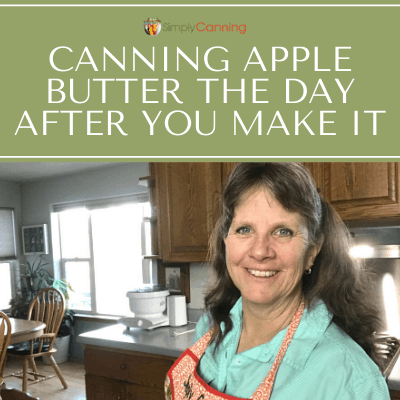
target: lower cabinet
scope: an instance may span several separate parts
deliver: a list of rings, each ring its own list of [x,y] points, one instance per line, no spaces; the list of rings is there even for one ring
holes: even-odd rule
[[[166,374],[176,360],[175,358],[171,357],[139,352],[128,351],[105,348],[94,346],[87,346],[85,349],[86,391],[87,400],[160,400],[164,399],[164,382]]]
[[[125,383],[121,381],[106,378],[87,374],[85,375],[86,391],[86,396],[87,400],[119,400],[126,399],[125,392]]]
[[[391,400],[400,400],[400,391],[396,391],[390,390],[390,396]]]

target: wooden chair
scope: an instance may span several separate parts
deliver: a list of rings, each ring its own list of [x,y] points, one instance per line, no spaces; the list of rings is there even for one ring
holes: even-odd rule
[[[37,383],[53,377],[56,375],[47,375],[38,373],[35,361],[36,357],[47,357],[65,389],[68,387],[52,355],[57,351],[53,346],[65,311],[65,300],[63,295],[59,290],[52,288],[45,288],[38,293],[31,302],[27,319],[44,322],[46,327],[42,336],[30,342],[30,349],[21,352],[12,349],[8,349],[8,353],[24,359],[22,372],[21,370],[7,376],[15,376],[23,379],[22,388],[23,392],[27,392],[28,380],[30,384]],[[33,369],[28,370],[29,363]]]
[[[6,357],[7,352],[7,348],[9,344],[11,336],[11,325],[7,315],[0,311],[0,390],[3,385],[3,373]]]
[[[40,400],[39,398],[33,397],[29,394],[18,390],[16,389],[2,389],[0,393],[0,398],[3,400]]]

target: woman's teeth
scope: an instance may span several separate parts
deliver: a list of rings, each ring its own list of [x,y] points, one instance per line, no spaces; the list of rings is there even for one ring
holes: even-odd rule
[[[280,271],[264,271],[254,270],[248,269],[248,273],[249,271],[253,276],[262,277],[271,277],[277,274]]]

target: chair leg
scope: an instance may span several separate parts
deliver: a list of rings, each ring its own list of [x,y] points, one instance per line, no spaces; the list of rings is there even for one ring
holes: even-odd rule
[[[27,357],[25,357],[23,363],[23,377],[22,390],[23,392],[27,392],[27,385],[28,377],[27,373],[29,361],[29,358]]]
[[[52,355],[49,355],[48,357],[51,362],[52,365],[54,370],[59,378],[65,390],[66,389],[68,388],[68,386],[59,369],[59,368]]]
[[[31,359],[30,357],[31,367],[33,372],[36,373],[37,373],[37,369],[35,361],[36,360],[32,357]]]

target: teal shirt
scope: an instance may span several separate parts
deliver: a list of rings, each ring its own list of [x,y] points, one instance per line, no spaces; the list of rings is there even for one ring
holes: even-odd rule
[[[301,321],[278,370],[270,400],[390,400],[388,388],[378,368],[359,345],[340,329],[332,320],[332,316],[322,301],[310,310],[305,310]],[[240,298],[232,309],[230,314],[234,327],[227,335],[213,356],[214,344],[209,346],[200,361],[198,372],[205,382],[215,389],[232,396],[249,399],[270,370],[285,335],[287,328],[281,331],[269,342],[238,354],[236,352],[241,331],[242,319],[242,299]],[[208,317],[204,314],[197,326],[195,336],[196,341],[204,335],[209,328]]]

